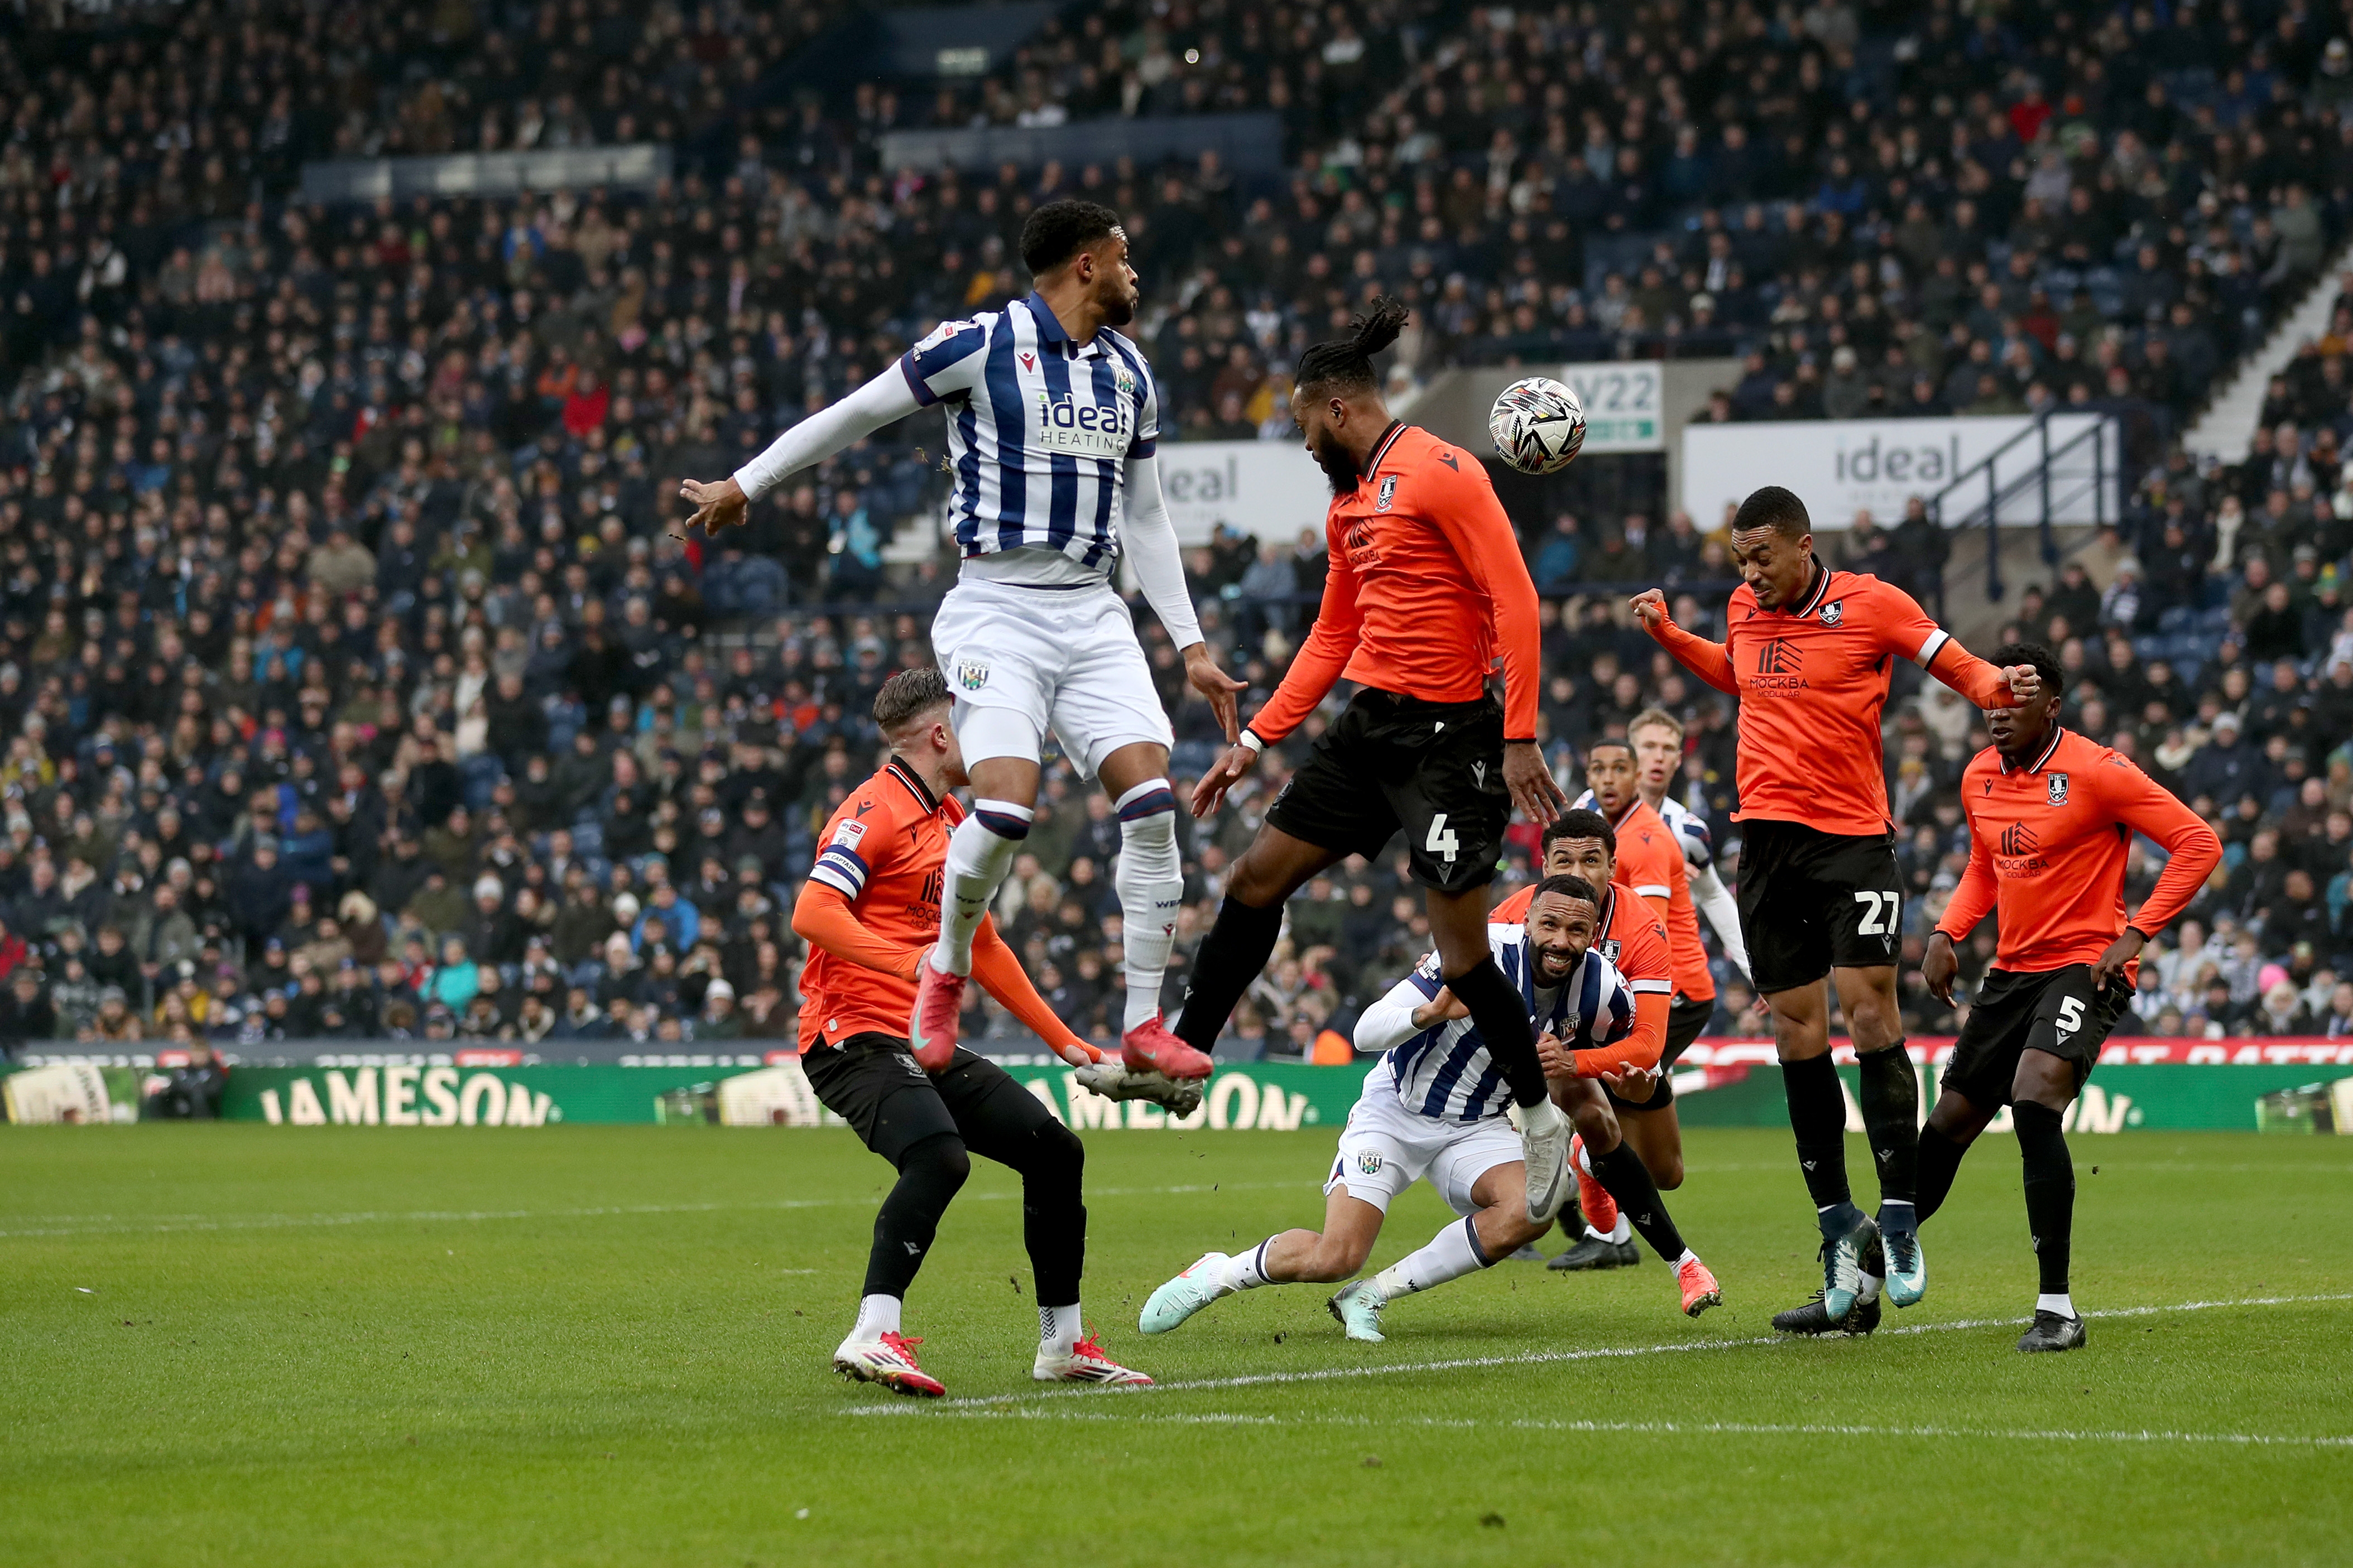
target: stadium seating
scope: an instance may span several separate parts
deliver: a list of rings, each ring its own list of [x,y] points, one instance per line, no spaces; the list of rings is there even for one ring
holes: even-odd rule
[[[2142,1027],[2316,1034],[2352,1026],[2353,649],[2341,584],[2353,555],[2351,300],[2276,384],[2248,460],[2202,470],[2178,449],[2183,420],[2319,272],[2348,226],[2353,60],[2330,17],[2042,7],[1661,5],[1627,16],[1401,0],[1353,12],[1122,5],[1053,21],[985,77],[833,86],[809,65],[860,47],[852,7],[424,6],[139,5],[0,13],[0,973],[37,972],[31,996],[0,989],[0,1038],[792,1035],[795,943],[782,912],[824,816],[873,759],[866,704],[891,670],[927,659],[923,617],[954,563],[885,558],[897,525],[937,500],[936,434],[918,419],[821,468],[727,541],[679,538],[676,479],[719,475],[932,326],[1027,290],[1012,238],[1038,201],[1090,193],[1127,214],[1147,289],[1141,321],[1176,437],[1284,436],[1289,363],[1376,291],[1415,306],[1399,375],[1467,363],[1733,353],[1746,371],[1701,416],[1740,420],[2097,406],[2123,419],[2135,481],[2114,584],[2062,575],[2019,606],[2021,630],[2065,637],[2073,713],[2218,819],[2234,858],[2181,939],[2153,952]],[[1546,724],[1556,762],[1654,701],[1692,719],[1692,791],[1730,844],[1731,718],[1577,583],[1701,581],[1704,527],[1551,515],[1525,520],[1550,601]],[[1236,1050],[1293,1051],[1419,954],[1398,868],[1371,865],[1311,887],[1278,966],[1237,1020]],[[1120,1006],[1100,927],[1117,834],[1060,774],[1005,919],[1058,1008],[1100,1036]],[[896,131],[1248,112],[1280,119],[1282,173],[1238,171],[1219,158],[940,171],[884,161]],[[324,205],[301,199],[303,162],[648,142],[671,149],[677,174],[659,188]],[[1261,691],[1279,677],[1323,559],[1222,537],[1188,559],[1210,630]],[[1970,742],[1967,715],[1929,701],[1894,722],[1927,784],[1903,791],[1915,944],[1960,864],[1948,794]],[[1192,833],[1176,984],[1271,778]],[[1215,736],[1158,642],[1185,766],[1203,766]],[[699,912],[701,941],[647,943],[638,922],[665,881]],[[1918,581],[1936,552],[1915,533],[1840,562]],[[436,975],[487,964],[506,981],[485,999]],[[1720,1028],[1759,1026],[1746,993],[1728,984]],[[1913,990],[1911,1027],[1940,1033],[1951,1016]],[[719,973],[745,1005],[697,1022]]]

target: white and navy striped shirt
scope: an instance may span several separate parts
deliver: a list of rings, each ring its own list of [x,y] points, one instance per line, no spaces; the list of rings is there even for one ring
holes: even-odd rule
[[[1375,1074],[1384,1073],[1407,1110],[1434,1119],[1467,1122],[1504,1114],[1511,1103],[1509,1088],[1472,1020],[1465,1016],[1423,1030],[1388,1050]],[[1537,1033],[1550,1031],[1573,1051],[1604,1046],[1623,1037],[1631,1028],[1635,1005],[1623,977],[1598,948],[1591,949],[1556,990],[1542,993],[1535,988],[1525,925],[1489,925],[1490,950],[1507,978],[1520,990]],[[1442,986],[1434,952],[1388,994],[1385,1002],[1412,1009],[1432,999]]]
[[[1675,837],[1688,867],[1698,869],[1713,863],[1712,831],[1705,819],[1670,794],[1662,798],[1653,808]],[[1594,792],[1589,788],[1577,798],[1570,809],[1600,810]],[[1662,897],[1668,890],[1662,888],[1655,891]]]
[[[960,553],[967,559],[1030,545],[1050,549],[1108,575],[1119,549],[1116,521],[1124,493],[1124,462],[1155,454],[1160,409],[1156,388],[1140,349],[1122,334],[1106,327],[1083,346],[1073,342],[1047,304],[1034,293],[997,311],[944,323],[902,355],[900,363],[920,404],[946,405],[948,453],[955,483],[950,510]]]

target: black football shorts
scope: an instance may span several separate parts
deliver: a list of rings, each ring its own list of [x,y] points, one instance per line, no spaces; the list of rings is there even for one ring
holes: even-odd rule
[[[2078,1089],[2088,1077],[2107,1037],[2134,999],[2135,988],[2118,974],[2104,991],[2094,989],[2089,964],[2079,963],[2047,972],[2026,973],[1988,970],[1942,1078],[1942,1088],[1957,1090],[1978,1107],[1989,1109],[2011,1103],[2013,1083],[2022,1053],[2031,1048],[2056,1056],[2073,1064]]]
[[[1513,803],[1503,778],[1503,714],[1492,697],[1461,703],[1436,703],[1367,689],[1359,692],[1314,746],[1267,814],[1267,822],[1287,835],[1328,850],[1376,858],[1399,829],[1405,831],[1414,880],[1441,892],[1459,893],[1491,883],[1499,863]]]
[[[1765,995],[1823,980],[1832,968],[1863,968],[1895,964],[1901,945],[1902,885],[1890,835],[1843,836],[1825,833],[1802,824],[1771,819],[1750,819],[1743,822],[1736,901],[1756,990]]]

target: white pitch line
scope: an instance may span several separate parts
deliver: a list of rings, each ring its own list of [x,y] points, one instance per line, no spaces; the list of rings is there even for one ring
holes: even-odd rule
[[[1440,1372],[1555,1364],[1599,1360],[1726,1351],[1791,1343],[1802,1336],[1777,1334],[1736,1339],[1672,1342],[1643,1346],[1599,1347],[1258,1373],[1103,1388],[1058,1388],[1022,1394],[974,1396],[920,1405],[902,1403],[847,1407],[839,1414],[862,1416],[923,1416],[933,1413],[1008,1406],[1039,1401],[1116,1394],[1128,1397]],[[2086,1319],[2122,1319],[2223,1309],[2353,1301],[2353,1292],[2210,1300],[2096,1310],[2083,1314]],[[1883,1337],[2013,1326],[2029,1320],[2004,1317],[1958,1320],[1884,1330]]]
[[[2303,1436],[2276,1434],[2161,1430],[2001,1429],[1929,1426],[1717,1422],[1615,1421],[1553,1419],[1399,1418],[1303,1415],[1167,1414],[1003,1405],[944,1410],[938,1418],[1125,1422],[1169,1425],[1332,1426],[1394,1430],[1401,1426],[1532,1430],[1594,1434],[1699,1436],[1827,1436],[1936,1439],[1957,1438],[2040,1442],[2177,1444],[2353,1449],[2353,1435]]]
[[[0,1238],[12,1238],[332,1227],[368,1224],[449,1223],[736,1212],[774,1212],[847,1206],[872,1206],[880,1201],[872,1193],[852,1196],[759,1203],[601,1205],[553,1210],[364,1211],[312,1214],[260,1214],[238,1216],[169,1215],[119,1223],[115,1215],[57,1216],[34,1220],[32,1228],[0,1229]],[[1088,1199],[1166,1195],[1296,1186],[1295,1183],[1268,1182],[1088,1189]],[[1001,1202],[1019,1199],[1018,1189],[962,1194],[958,1202]]]

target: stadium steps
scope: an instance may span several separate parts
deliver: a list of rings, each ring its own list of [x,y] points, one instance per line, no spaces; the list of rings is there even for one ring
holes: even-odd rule
[[[1993,647],[1999,629],[2014,612],[2024,589],[2037,584],[2048,589],[2057,579],[2058,566],[2043,561],[2039,527],[2004,527],[1999,533],[2004,596],[1999,603],[1987,598],[1987,530],[1979,526],[1955,532],[1951,555],[1944,566],[1945,597],[1941,624],[1972,651]],[[2055,525],[2052,531],[2061,563],[2081,554],[2094,581],[2105,587],[2114,564],[2095,545],[2096,531],[2088,525]]]
[[[2342,275],[2353,263],[2353,243],[2348,243],[2329,258],[2305,299],[2288,312],[2260,349],[2247,357],[2183,437],[2185,448],[2194,455],[2230,463],[2245,458],[2271,378],[2286,367],[2306,342],[2318,339],[2327,330]]]

